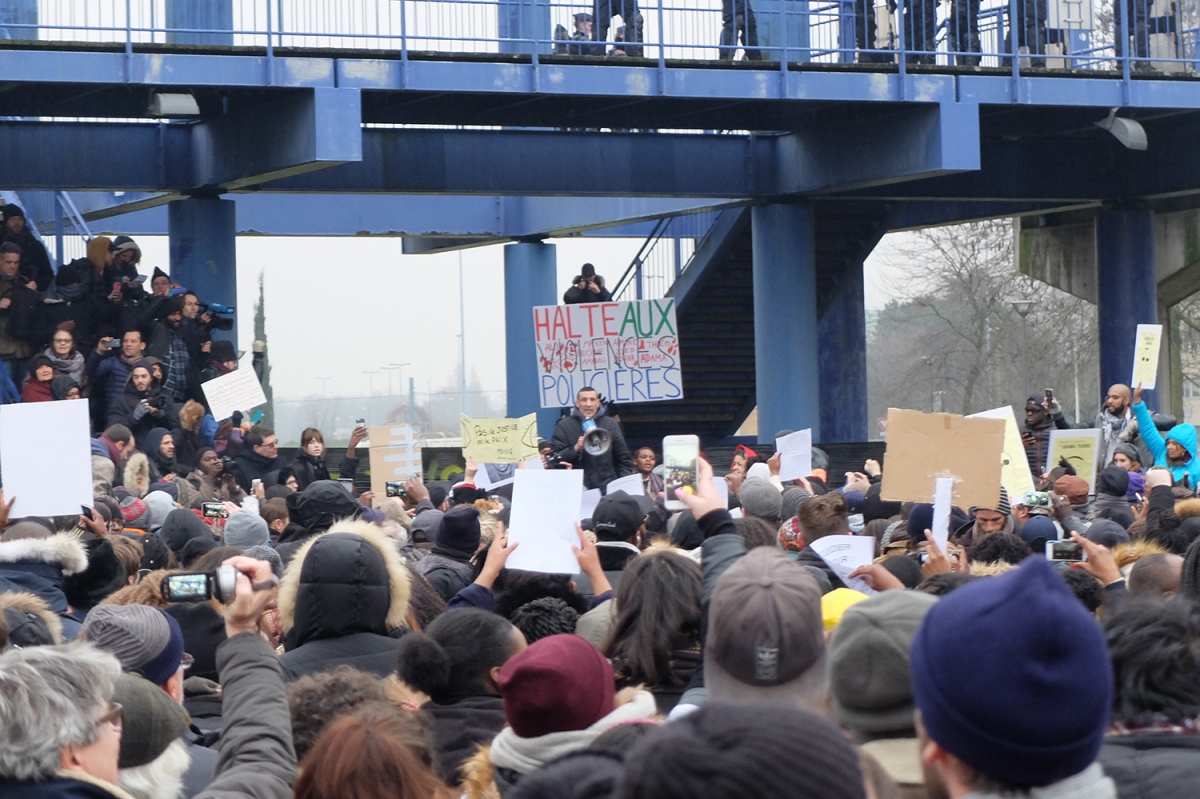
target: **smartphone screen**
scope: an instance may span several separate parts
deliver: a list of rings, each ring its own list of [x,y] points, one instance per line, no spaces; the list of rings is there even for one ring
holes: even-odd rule
[[[1048,560],[1064,562],[1083,562],[1086,558],[1081,545],[1073,541],[1054,540],[1046,542],[1046,556]]]
[[[206,573],[170,575],[166,579],[166,598],[172,601],[191,601],[204,600],[209,598],[208,577]]]
[[[675,499],[675,491],[680,490],[695,494],[697,482],[699,450],[699,438],[693,435],[666,436],[663,441],[664,483],[664,491],[665,507],[672,510],[680,510],[687,507],[682,501]]]

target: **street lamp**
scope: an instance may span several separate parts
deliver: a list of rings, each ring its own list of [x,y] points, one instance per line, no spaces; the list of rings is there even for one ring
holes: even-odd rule
[[[1027,367],[1027,318],[1035,305],[1034,301],[1025,300],[1011,301],[1012,308],[1022,319],[1020,366],[1021,370],[1020,381],[1022,388],[1022,393],[1024,396],[1028,386]]]
[[[398,383],[400,391],[403,393],[404,388],[403,383],[403,368],[412,364],[410,363],[404,363],[400,364],[396,363],[391,363],[389,368],[394,368],[399,370],[398,375]]]
[[[369,395],[373,395],[373,375],[379,373],[379,370],[363,370],[364,374],[368,375],[369,381]]]

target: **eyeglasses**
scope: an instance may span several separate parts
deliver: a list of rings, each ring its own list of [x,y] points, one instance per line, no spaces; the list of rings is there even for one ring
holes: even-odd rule
[[[194,662],[194,658],[191,654],[184,653],[182,657],[181,664],[181,668],[185,671],[189,670],[193,666]]]
[[[278,443],[277,439],[272,441],[264,441],[260,446],[267,448],[278,448]]]
[[[68,338],[54,338],[52,343],[72,343],[74,339]]]
[[[110,711],[97,719],[97,726],[107,723],[111,723],[116,730],[120,731],[123,726],[123,706],[117,703],[109,702]]]

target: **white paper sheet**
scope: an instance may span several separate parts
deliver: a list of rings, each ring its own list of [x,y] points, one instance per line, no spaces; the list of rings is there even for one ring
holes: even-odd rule
[[[213,416],[216,420],[222,420],[231,416],[234,411],[246,411],[266,403],[266,398],[258,379],[253,369],[240,367],[236,370],[201,384],[201,388],[207,401]]]
[[[591,489],[582,492],[581,500],[578,519],[582,521],[591,517],[602,496],[600,489]]]
[[[609,494],[617,490],[623,490],[631,496],[643,496],[645,492],[642,476],[635,472],[634,474],[615,479],[606,485],[605,493]]]
[[[1135,350],[1135,356],[1130,387],[1136,387],[1140,384],[1144,390],[1153,390],[1156,386],[1162,330],[1162,326],[1155,324],[1139,324],[1136,329]]]
[[[776,440],[776,450],[780,455],[780,468],[779,477],[782,482],[807,477],[812,473],[812,437],[811,428],[792,433]]]
[[[509,540],[521,543],[508,558],[507,567],[512,569],[561,574],[576,574],[580,569],[571,547],[580,544],[576,528],[579,517],[584,473],[580,470],[518,470],[514,478],[512,504],[508,532]]]
[[[860,578],[850,578],[849,574],[859,567],[873,563],[874,541],[872,537],[862,536],[839,535],[819,538],[808,545],[820,556],[848,588],[870,595],[877,592]]]
[[[718,477],[714,476],[712,479],[713,484],[721,498],[722,499],[723,507],[728,507],[729,499],[729,488],[728,483],[724,477]]]
[[[93,506],[88,403],[82,400],[61,401],[0,405],[0,463],[6,500],[17,499],[10,514],[13,519],[28,516],[79,515],[82,505]]]
[[[936,481],[934,495],[932,529],[932,536],[942,553],[946,553],[949,533],[949,527],[954,479],[938,477]]]

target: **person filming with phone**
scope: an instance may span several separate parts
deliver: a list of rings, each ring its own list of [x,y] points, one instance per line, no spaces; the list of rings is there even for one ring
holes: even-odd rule
[[[578,391],[575,406],[571,413],[558,419],[551,442],[555,457],[585,471],[584,483],[585,489],[602,488],[615,479],[633,474],[635,470],[632,458],[618,423],[605,415],[608,408],[594,388],[584,387]]]
[[[1028,398],[1025,409],[1025,428],[1022,432],[1022,441],[1030,468],[1034,475],[1041,475],[1046,469],[1046,460],[1049,450],[1050,429],[1072,429],[1073,425],[1065,419],[1062,408],[1054,398],[1052,392],[1048,389],[1046,393],[1033,395]]]
[[[581,270],[581,274],[575,277],[572,282],[572,286],[564,293],[563,300],[564,304],[576,304],[606,302],[611,300],[611,293],[605,288],[603,277],[596,274],[594,265],[585,262]]]

